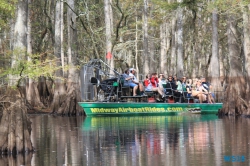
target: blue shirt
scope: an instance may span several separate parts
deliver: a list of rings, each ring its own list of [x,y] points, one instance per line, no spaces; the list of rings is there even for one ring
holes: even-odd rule
[[[122,74],[122,76],[124,80],[123,86],[129,86],[129,83],[133,82],[130,80],[132,79],[127,80],[128,77],[131,77],[127,74],[126,73]]]

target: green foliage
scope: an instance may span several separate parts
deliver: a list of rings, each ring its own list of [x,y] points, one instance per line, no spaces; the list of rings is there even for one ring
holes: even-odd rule
[[[160,8],[166,12],[170,12],[177,9],[180,5],[181,4],[177,2],[173,2],[169,3],[168,1],[162,0],[152,0],[153,3]]]
[[[173,12],[174,12],[179,8],[185,8],[189,10],[190,10],[195,13],[198,7],[202,8],[204,6],[202,6],[203,4],[198,0],[184,0],[181,2],[169,2],[165,0],[152,0],[152,5],[153,3],[155,7],[154,12],[154,16],[157,16],[153,18],[152,17],[152,22],[151,22],[154,27],[157,24],[155,23],[160,24],[163,19],[161,18],[172,17]]]
[[[211,12],[215,9],[217,10],[219,14],[226,14],[224,15],[231,14],[239,14],[240,11],[241,13],[242,8],[247,6],[248,4],[249,6],[249,0],[216,0],[213,2],[209,2],[208,5],[207,10]]]
[[[0,68],[0,78],[3,77],[5,77],[9,75],[13,75],[18,76],[21,78],[29,78],[36,79],[42,76],[53,78],[55,78],[54,74],[56,70],[59,70],[63,67],[57,66],[58,59],[54,58],[52,59],[48,59],[48,58],[44,61],[42,61],[39,59],[40,55],[34,54],[33,55],[29,55],[29,58],[30,56],[31,60],[26,60],[19,58],[20,59],[15,59],[15,65],[10,68],[6,69]],[[70,67],[66,66],[65,69],[66,70]]]
[[[0,0],[0,19],[1,17],[0,22],[0,31],[4,29],[6,26],[8,22],[8,19],[13,17],[14,16],[17,0]]]

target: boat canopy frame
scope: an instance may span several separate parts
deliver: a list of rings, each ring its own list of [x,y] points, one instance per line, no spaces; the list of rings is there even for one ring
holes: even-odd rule
[[[81,90],[81,97],[83,101],[111,101],[111,99],[114,99],[114,101],[118,101],[118,90],[120,85],[121,75],[117,70],[113,68],[101,59],[91,59],[87,64],[83,65],[80,72]],[[104,94],[100,94],[103,92],[104,90]]]

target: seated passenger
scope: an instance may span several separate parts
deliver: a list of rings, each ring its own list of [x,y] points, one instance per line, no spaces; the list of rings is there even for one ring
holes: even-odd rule
[[[182,85],[183,91],[187,91],[186,87],[187,83],[187,80],[185,76],[183,76],[182,79]]]
[[[173,77],[171,76],[169,76],[168,79],[165,89],[165,94],[169,96],[170,95],[174,95],[174,90],[176,90],[176,85],[174,81],[173,83]]]
[[[215,101],[214,100],[213,93],[210,92],[210,90],[212,87],[210,83],[208,82],[206,82],[206,78],[205,77],[201,78],[202,84],[202,85],[209,93],[207,95],[209,104],[210,103],[214,103]]]
[[[177,88],[176,89],[174,92],[175,100],[175,102],[183,102],[184,101],[182,93],[183,94],[184,93],[183,90],[181,79],[182,78],[177,78],[176,83]]]
[[[187,80],[187,79],[184,75],[182,78],[182,83],[185,87],[186,86]]]
[[[152,85],[152,89],[151,90],[159,93],[162,97],[162,98],[165,97],[164,92],[164,90],[162,88],[158,87],[159,81],[156,73],[153,73],[151,76],[150,81]]]
[[[175,74],[172,78],[174,80],[172,80],[176,85],[177,80],[177,76]]]
[[[186,87],[187,93],[186,97],[190,98],[192,95],[192,79],[188,79],[186,83]]]
[[[195,87],[192,91],[192,95],[193,97],[197,97],[199,99],[200,103],[206,102],[207,100],[206,95],[204,95],[208,93],[206,89],[202,86],[202,84],[201,80],[197,80],[195,84],[197,85]]]
[[[150,78],[147,76],[146,77],[145,81],[144,79],[145,91],[152,91],[157,92],[163,97],[161,98],[165,97],[163,89],[161,89],[158,87],[157,86],[158,78],[156,77],[156,73],[153,73]],[[157,100],[160,100],[158,97]]]
[[[176,84],[177,88],[176,89],[177,91],[182,93],[183,92],[182,83],[179,77],[176,81]]]
[[[159,74],[159,80],[158,78],[159,82],[159,85],[158,85],[162,90],[163,88],[164,93],[165,91],[164,87],[165,88],[166,88],[166,84],[167,84],[164,74]]]
[[[124,74],[122,74],[123,78],[124,78],[124,82],[123,86],[127,86],[128,88],[128,86],[132,88],[133,88],[133,96],[136,96],[136,92],[138,88],[138,85],[132,82],[133,77],[131,76],[129,76],[129,70],[127,70],[129,69],[125,70]]]
[[[145,91],[151,91],[152,87],[152,85],[150,81],[150,75],[148,75],[150,74],[146,75],[146,78],[143,82],[143,83],[145,87]]]
[[[173,95],[175,102],[179,102],[181,101],[182,103],[181,92],[177,90],[177,82],[178,82],[176,78],[176,81],[174,81],[172,76],[169,76],[168,78],[168,82],[167,82],[165,90],[166,90],[166,95],[169,96]],[[180,87],[179,88],[180,90]]]
[[[134,68],[130,68],[129,71],[130,71],[129,76],[132,77],[131,81],[135,84],[139,86],[140,94],[138,95],[145,95],[144,92],[144,88],[143,84],[139,82],[135,76],[135,74],[136,70]],[[136,94],[137,93],[134,93],[134,97]]]

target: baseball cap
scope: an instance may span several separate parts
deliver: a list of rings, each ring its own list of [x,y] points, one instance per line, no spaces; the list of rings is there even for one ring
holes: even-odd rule
[[[136,71],[136,69],[132,68],[128,69],[131,71],[135,70],[133,71]]]

